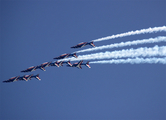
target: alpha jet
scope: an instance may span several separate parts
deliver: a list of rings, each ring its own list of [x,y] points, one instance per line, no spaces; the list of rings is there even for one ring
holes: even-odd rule
[[[93,45],[93,40],[92,42],[84,42],[80,43],[75,46],[71,47],[72,48],[81,48],[87,45],[92,45],[90,46],[95,47],[94,43]]]
[[[85,65],[86,67],[91,68],[89,64],[89,61],[85,63],[81,63],[81,65]]]
[[[30,79],[32,78],[36,78],[38,80],[42,80],[39,78],[39,74],[35,75],[32,75]]]
[[[50,62],[50,66],[54,66],[59,67],[59,65],[60,61],[56,61],[51,63]]]
[[[76,53],[70,53],[68,54],[62,54],[61,56],[53,58],[54,59],[62,59],[66,58],[70,56],[76,57],[77,59]]]
[[[36,69],[40,69],[44,71],[46,71],[45,68],[45,67],[49,67],[51,63],[52,62],[46,62],[36,67]]]
[[[35,75],[31,74],[32,75],[24,75],[24,79],[19,78],[20,80],[24,80],[25,79],[27,81],[32,79],[30,78],[36,78],[38,80],[42,80],[39,78],[39,74]]]
[[[35,75],[31,74],[32,75],[25,75],[20,77],[20,76],[10,78],[10,79],[3,81],[4,82],[14,82],[20,80],[22,80],[27,81],[32,79],[30,78],[35,78],[39,80],[42,80],[39,78],[39,74]]]
[[[31,79],[33,75],[33,74],[29,75],[25,75],[21,77],[19,77],[19,80],[25,80],[26,81],[31,80]],[[39,74],[38,75],[39,77]]]
[[[73,65],[69,62],[71,61],[59,61],[59,66],[63,66],[63,64],[67,64],[67,65],[71,66]]]
[[[20,72],[31,72],[36,70],[38,66],[33,66],[31,67],[27,68],[29,69],[23,70]]]
[[[18,78],[18,80],[21,80],[28,81],[28,77],[26,77],[30,75],[25,75]]]
[[[50,66],[55,66],[60,67],[58,66],[63,66],[63,64],[67,64],[71,66],[73,65],[69,62],[71,61],[56,61],[52,63],[51,62]]]
[[[4,82],[11,82],[18,81],[18,80],[20,76],[15,76],[17,77],[13,77],[7,80],[3,81]]]
[[[82,69],[81,65],[84,65],[88,67],[89,68],[91,68],[89,64],[89,60],[87,63],[83,63],[83,60],[82,60],[77,63],[72,64],[72,66],[68,65],[66,66],[71,67],[76,67],[80,69]]]

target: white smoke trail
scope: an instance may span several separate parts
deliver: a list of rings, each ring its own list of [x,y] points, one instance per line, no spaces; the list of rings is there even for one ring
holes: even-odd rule
[[[155,58],[138,58],[130,59],[132,58],[124,59],[114,59],[110,60],[96,61],[90,62],[90,64],[96,64],[94,63],[103,64],[121,64],[119,63],[123,64],[128,63],[133,64],[148,63],[152,64],[153,63],[158,64],[156,63],[166,64],[166,57],[162,58],[157,58],[153,57]]]
[[[93,48],[86,49],[78,51],[75,52],[77,53],[85,52],[94,51],[106,49],[116,48],[121,47],[135,45],[141,44],[152,43],[162,42],[166,42],[166,37],[164,36],[158,36],[158,37],[146,39],[138,40],[130,41],[126,42],[116,43],[108,45],[105,45]]]
[[[112,39],[122,37],[134,35],[139,34],[152,33],[157,32],[166,31],[166,26],[161,26],[163,27],[156,27],[152,28],[144,29],[133,31],[128,32],[114,35],[101,38],[94,40],[91,41],[96,42]]]
[[[62,59],[66,61],[68,60],[72,61],[87,60],[102,59],[118,58],[127,57],[145,57],[160,56],[166,56],[166,46],[162,46],[160,47],[156,45],[156,46],[150,48],[144,47],[143,47],[136,49],[130,48],[132,49],[125,49],[117,51],[109,52],[109,51],[97,53],[84,55],[79,55],[78,58],[72,58]]]

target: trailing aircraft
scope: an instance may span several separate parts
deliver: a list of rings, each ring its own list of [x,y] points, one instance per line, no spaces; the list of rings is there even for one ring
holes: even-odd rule
[[[69,64],[67,65],[71,66],[73,65],[69,62],[71,61],[60,61],[59,66],[63,66],[63,64]]]
[[[3,81],[4,82],[14,82],[20,80],[22,80],[27,81],[32,79],[30,78],[35,78],[39,80],[42,80],[39,78],[39,74],[35,75],[31,74],[32,75],[25,75],[20,77],[20,76],[13,77],[7,80]]]
[[[36,70],[38,66],[33,66],[31,67],[27,68],[29,69],[23,70],[20,72],[31,72]]]
[[[18,78],[18,80],[23,80],[27,81],[28,80],[26,76],[28,75],[24,75],[24,76]]]
[[[62,54],[61,56],[53,58],[54,59],[62,59],[66,58],[70,56],[76,57],[77,59],[76,53],[70,53],[68,54]]]
[[[38,80],[42,80],[39,78],[39,74],[35,75],[32,75],[30,79],[32,78],[36,78]]]
[[[29,75],[25,75],[26,80],[31,80],[31,79],[33,75],[33,74]]]
[[[20,76],[16,76],[14,77],[13,77],[7,80],[3,81],[4,82],[11,82],[18,81],[18,80]]]
[[[89,64],[89,60],[87,63],[83,63],[80,65],[84,65],[88,67],[89,68],[91,68]]]
[[[87,45],[92,45],[90,46],[95,47],[94,43],[93,45],[93,40],[92,42],[83,42],[76,45],[77,46],[73,46],[70,48],[81,48]]]
[[[76,67],[80,69],[82,69],[81,65],[83,61],[82,59],[81,61],[80,61],[77,63],[72,64],[72,66],[68,65],[66,66],[71,67]]]
[[[50,66],[54,66],[59,67],[59,65],[60,61],[56,61],[51,63],[50,62]]]
[[[83,60],[82,60],[77,63],[72,64],[72,66],[68,65],[66,66],[71,67],[76,67],[80,69],[82,69],[81,65],[84,65],[88,67],[89,68],[91,68],[89,64],[89,60],[87,63],[83,63]]]
[[[60,67],[58,66],[63,66],[63,64],[67,64],[71,66],[72,64],[71,65],[70,61],[56,61],[52,63],[51,62],[50,66],[55,66]]]
[[[36,67],[36,69],[40,69],[44,71],[46,71],[45,68],[45,67],[49,67],[51,63],[52,62],[46,62]]]

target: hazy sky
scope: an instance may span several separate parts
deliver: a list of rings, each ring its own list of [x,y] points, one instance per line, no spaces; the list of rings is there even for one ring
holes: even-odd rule
[[[80,70],[76,68],[70,68],[65,66],[61,67],[52,67],[46,68],[46,71],[37,70],[31,73],[21,73],[20,71],[34,65],[38,65],[48,61],[54,61],[53,58],[65,53],[70,53],[84,48],[78,49],[69,48],[81,42],[88,41],[125,32],[138,30],[151,27],[157,27],[166,25],[166,0],[141,1],[121,0],[104,0],[100,1],[90,0],[72,0],[26,1],[15,0],[9,1],[3,0],[0,2],[1,8],[1,31],[0,46],[1,50],[0,59],[1,67],[0,76],[1,80],[0,85],[0,119],[5,120],[15,120],[52,119],[56,120],[67,119],[91,119],[131,120],[162,120],[166,119],[166,66],[162,64],[90,64],[91,68],[84,67]],[[144,34],[131,36],[93,43],[97,46],[141,39],[145,39],[160,36],[166,36],[166,32],[157,32],[159,33]],[[27,82],[21,81],[10,83],[3,83],[1,82],[15,76],[29,74],[39,74],[40,74],[41,81],[34,79]],[[103,50],[103,52],[110,51],[133,48],[161,46],[166,45],[163,41],[159,43],[133,46]],[[91,53],[102,52],[100,51],[87,52],[77,54],[82,55]],[[85,48],[90,48],[90,46],[86,46]]]

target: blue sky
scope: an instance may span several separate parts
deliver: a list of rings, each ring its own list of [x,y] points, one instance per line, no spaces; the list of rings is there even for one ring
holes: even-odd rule
[[[84,1],[79,0],[47,1],[7,1],[1,0],[1,36],[0,40],[1,56],[0,79],[1,77],[0,88],[0,119],[4,120],[9,119],[13,120],[52,119],[110,119],[115,120],[119,119],[128,120],[138,119],[145,120],[149,119],[154,120],[162,120],[166,119],[166,74],[166,67],[162,64],[111,64],[91,64],[91,70],[85,67],[81,70],[64,66],[59,68],[55,67],[46,68],[46,72],[38,70],[31,73],[34,74],[40,74],[41,81],[33,80],[26,82],[21,81],[12,83],[2,83],[2,81],[14,76],[23,75],[20,71],[25,69],[33,65],[37,65],[49,61],[54,61],[53,58],[62,54],[74,52],[70,47],[84,41],[89,41],[100,38],[133,30],[139,30],[145,28],[163,26],[166,20],[166,1],[162,0],[144,1],[132,1],[128,0],[124,1],[107,0],[101,1],[88,0]],[[95,43],[96,46],[104,45],[108,44],[160,36],[166,35],[163,31],[159,33],[137,35],[109,40]],[[144,47],[152,47],[157,44],[148,44],[144,45],[133,46],[133,48]],[[156,45],[162,46],[166,44],[162,42]],[[132,47],[123,47],[127,49]],[[88,53],[80,53],[80,55]],[[84,48],[89,48],[89,45]]]

